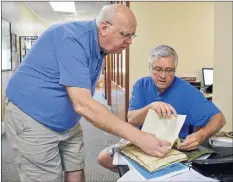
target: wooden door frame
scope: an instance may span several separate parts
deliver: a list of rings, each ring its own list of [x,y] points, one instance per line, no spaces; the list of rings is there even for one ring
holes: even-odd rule
[[[126,73],[125,78],[125,112],[126,116],[125,114],[126,121],[128,121],[127,115],[129,106],[129,46],[126,47],[126,51],[125,56],[126,56],[125,60],[126,58],[125,73]],[[130,7],[130,2],[128,1],[126,1],[126,5],[129,9]]]

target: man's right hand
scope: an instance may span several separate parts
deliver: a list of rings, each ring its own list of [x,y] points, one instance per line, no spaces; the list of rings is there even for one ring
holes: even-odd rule
[[[138,141],[138,147],[139,147],[145,152],[153,156],[162,157],[167,154],[171,145],[171,143],[170,142],[158,139],[155,135],[149,133],[143,132],[142,135]]]
[[[177,116],[177,112],[176,111],[170,104],[164,102],[160,102],[156,101],[158,102],[154,102],[149,105],[149,109],[151,109],[155,110],[156,113],[162,118],[168,118],[166,117],[170,118],[172,113],[176,116]]]

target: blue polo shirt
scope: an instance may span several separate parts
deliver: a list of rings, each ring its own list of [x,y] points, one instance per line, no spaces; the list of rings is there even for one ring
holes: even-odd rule
[[[71,22],[54,25],[49,28],[37,39],[19,67],[9,81],[6,91],[6,96],[25,113],[46,126],[58,132],[63,132],[75,126],[79,121],[81,116],[75,112],[66,90],[65,86],[84,88],[91,90],[92,96],[93,96],[95,89],[101,70],[104,54],[102,55],[99,47],[96,22],[95,21]]]
[[[175,77],[173,82],[171,86],[167,90],[161,94],[159,93],[156,85],[151,77],[144,77],[138,80],[135,84],[133,88],[132,95],[130,102],[129,110],[137,110],[142,108],[153,102],[158,101],[168,103],[174,107],[178,114],[187,115],[185,122],[179,134],[179,137],[184,138],[189,134],[189,125],[196,126],[201,126],[201,127],[205,126],[212,117],[221,111],[214,105],[214,103],[206,99],[200,91],[191,85],[187,82],[177,77]]]

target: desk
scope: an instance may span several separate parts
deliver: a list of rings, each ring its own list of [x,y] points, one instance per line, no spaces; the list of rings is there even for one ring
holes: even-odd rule
[[[224,158],[232,158],[233,156],[233,148],[231,147],[226,148],[218,147],[213,147],[209,145],[208,140],[202,143],[202,146],[206,147],[210,149],[219,153],[220,154],[219,156],[215,156],[211,157],[211,159]],[[120,165],[118,166],[117,166],[119,173],[120,177],[122,176],[130,170],[128,166]],[[232,174],[231,176],[230,174],[231,179],[229,181],[232,181]],[[228,181],[229,180],[222,180],[224,181]],[[232,173],[233,175],[233,171],[232,169]],[[218,171],[218,169],[215,170]],[[229,175],[227,176],[229,177]],[[226,177],[225,175],[224,177]]]

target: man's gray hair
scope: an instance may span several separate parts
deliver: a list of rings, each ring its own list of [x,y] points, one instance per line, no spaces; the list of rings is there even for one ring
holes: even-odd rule
[[[113,18],[115,15],[116,10],[116,6],[112,5],[114,4],[108,4],[110,5],[105,5],[101,10],[96,19],[96,21],[97,27],[102,21],[111,23]]]
[[[167,57],[172,56],[174,57],[175,67],[177,66],[178,62],[178,56],[175,50],[172,48],[166,45],[160,45],[156,47],[151,50],[150,55],[150,60],[149,58],[150,64],[151,64],[159,58],[163,57]]]

